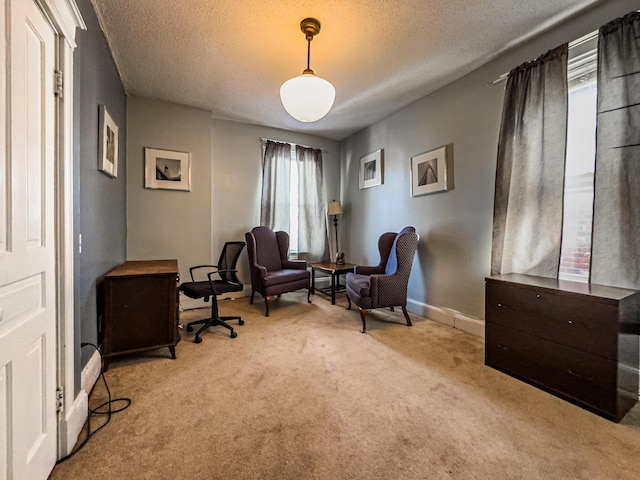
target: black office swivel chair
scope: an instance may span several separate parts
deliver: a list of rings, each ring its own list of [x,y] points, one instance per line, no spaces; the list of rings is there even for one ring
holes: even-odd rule
[[[238,320],[238,325],[243,325],[244,321],[238,316],[219,316],[217,300],[217,296],[225,293],[243,291],[243,285],[237,276],[236,264],[246,242],[237,241],[235,242],[226,242],[221,253],[217,266],[211,265],[202,265],[189,268],[192,281],[180,284],[180,290],[189,297],[194,299],[203,298],[207,302],[211,296],[212,306],[210,318],[189,322],[186,327],[187,332],[193,332],[193,325],[204,324],[195,334],[195,344],[202,341],[200,334],[210,326],[223,326],[230,330],[230,337],[234,339],[237,335],[232,326],[225,321]],[[199,269],[208,269],[207,280],[195,281],[194,271]],[[211,279],[216,275],[221,279],[215,280]]]

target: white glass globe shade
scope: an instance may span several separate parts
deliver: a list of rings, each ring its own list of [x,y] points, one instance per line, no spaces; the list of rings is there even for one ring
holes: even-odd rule
[[[280,93],[281,102],[288,113],[294,118],[302,122],[314,122],[321,119],[330,111],[335,99],[335,89],[331,83],[311,73],[304,73],[287,81],[281,86]]]

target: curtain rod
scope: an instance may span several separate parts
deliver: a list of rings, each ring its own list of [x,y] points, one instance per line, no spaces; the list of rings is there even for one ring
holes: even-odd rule
[[[329,151],[323,148],[321,148],[305,145],[299,143],[281,140],[262,137],[260,137],[261,142],[264,143],[268,141],[276,142],[281,143],[286,143],[292,145],[296,145],[300,146],[304,148],[318,149],[319,150],[323,153],[329,153]]]
[[[598,36],[598,29],[573,41],[569,43],[569,50],[573,48],[577,47],[592,40]],[[488,86],[493,86],[502,82],[506,80],[510,72],[505,72],[496,79],[487,83]]]

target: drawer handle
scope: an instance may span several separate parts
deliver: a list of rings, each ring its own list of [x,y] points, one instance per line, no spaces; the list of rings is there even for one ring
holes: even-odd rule
[[[540,298],[540,294],[536,294],[536,298]]]
[[[497,304],[498,307],[502,307],[502,304],[500,303]]]
[[[569,320],[568,319],[568,324],[569,324],[573,325],[573,321]]]

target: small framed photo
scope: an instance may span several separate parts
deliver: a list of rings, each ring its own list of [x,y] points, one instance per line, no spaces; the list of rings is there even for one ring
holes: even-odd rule
[[[190,154],[187,152],[181,152],[149,148],[145,148],[145,188],[154,189],[163,189],[189,191],[191,190],[191,183]]]
[[[381,185],[383,182],[383,148],[360,158],[359,188],[362,189],[374,186]]]
[[[443,146],[438,148],[411,158],[411,195],[416,196],[434,193],[449,190],[450,182],[448,168],[449,159],[447,154],[448,146]]]
[[[101,105],[99,109],[99,141],[98,164],[98,170],[113,178],[117,177],[118,165],[118,127],[113,120],[105,106]]]

